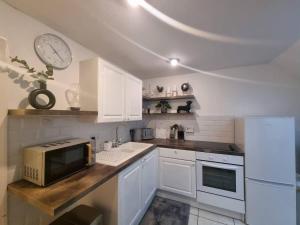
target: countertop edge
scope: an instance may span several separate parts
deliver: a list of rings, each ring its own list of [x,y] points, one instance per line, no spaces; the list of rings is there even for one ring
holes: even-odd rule
[[[22,192],[22,188],[17,186],[22,186],[22,183],[26,185],[34,187],[39,188],[39,186],[33,184],[29,182],[24,180],[20,180],[12,183],[7,186],[8,193],[20,198],[26,202],[30,204],[51,216],[55,216],[91,192],[112,178],[141,158],[156,149],[157,145],[153,144],[142,152],[134,156],[126,161],[120,165],[116,167],[108,166],[106,167],[110,167],[114,171],[106,175],[101,179],[85,189],[82,192],[67,199],[60,204],[54,207],[46,204],[32,197],[24,192]],[[70,180],[73,177],[79,174],[79,172],[52,185],[56,185],[63,184],[66,180]],[[40,187],[41,191],[44,187]],[[98,165],[104,165],[102,164],[97,164]]]
[[[156,138],[154,139],[137,141],[139,142],[146,143],[150,143],[156,145],[157,147],[174,149],[185,150],[189,151],[202,152],[218,154],[222,154],[234,156],[243,156],[243,158],[245,154],[236,144],[232,143],[224,143],[214,142],[194,141],[189,141],[191,140],[186,141],[182,141],[166,139],[160,139]],[[234,151],[225,150],[221,151],[219,150],[215,150],[211,147],[207,146],[201,146],[200,142],[201,143],[205,143],[205,145],[213,144],[222,145],[231,145],[234,149]],[[199,144],[197,145],[199,146],[194,146],[184,145],[184,143],[195,143],[195,145]]]

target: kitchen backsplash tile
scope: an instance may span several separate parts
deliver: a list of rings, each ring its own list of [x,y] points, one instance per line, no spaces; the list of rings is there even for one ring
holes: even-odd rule
[[[65,139],[73,137],[89,138],[92,136],[96,136],[98,143],[115,138],[115,129],[118,125],[120,134],[124,142],[129,140],[129,129],[141,127],[145,126],[154,128],[157,138],[169,138],[169,127],[176,123],[188,127],[193,128],[194,134],[186,134],[186,140],[193,140],[223,142],[234,142],[234,117],[226,117],[204,116],[200,117],[188,116],[184,117],[180,116],[174,116],[170,117],[164,116],[163,117],[147,119],[138,122],[122,123],[96,124],[85,122],[76,117],[26,117],[22,118],[14,117],[10,117],[8,121],[8,152],[9,180],[11,182],[22,178],[22,149],[27,146],[54,141],[61,139]]]
[[[147,127],[154,128],[155,132],[157,138],[168,138],[169,134],[170,127],[174,124],[182,125],[185,128],[191,128],[195,131],[192,134],[186,133],[184,137],[188,140],[192,140],[207,141],[234,143],[234,117],[220,116],[187,116],[183,118],[181,115],[174,115],[170,116],[150,117],[145,120]]]
[[[23,148],[29,146],[64,139],[75,137],[86,138],[93,136],[97,138],[98,143],[108,140],[111,140],[115,138],[115,128],[120,125],[119,133],[121,138],[125,141],[129,140],[129,129],[134,128],[143,127],[143,122],[141,121],[125,123],[95,124],[81,121],[80,118],[74,117],[26,117],[22,118],[14,117],[9,117],[8,122],[8,179],[9,183],[21,179],[22,177]]]

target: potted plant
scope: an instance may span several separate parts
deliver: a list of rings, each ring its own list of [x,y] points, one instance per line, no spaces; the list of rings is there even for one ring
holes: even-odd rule
[[[32,107],[38,109],[49,109],[53,108],[56,102],[56,100],[54,94],[48,90],[47,89],[47,80],[54,80],[53,75],[53,66],[51,65],[46,65],[46,71],[36,71],[34,67],[30,67],[26,61],[21,59],[20,60],[17,56],[13,58],[11,58],[11,62],[21,64],[21,66],[19,67],[26,69],[28,74],[32,77],[37,80],[40,86],[40,88],[34,90],[29,94],[28,99],[29,102]],[[39,95],[43,95],[47,96],[49,100],[48,103],[42,104],[37,100]]]
[[[167,110],[170,109],[171,109],[171,107],[169,103],[167,103],[169,102],[165,100],[161,100],[156,106],[156,108],[161,108],[161,113],[167,113]]]

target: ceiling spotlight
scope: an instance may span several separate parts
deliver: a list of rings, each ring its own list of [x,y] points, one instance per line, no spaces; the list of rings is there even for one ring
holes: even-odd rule
[[[139,6],[139,5],[141,1],[142,0],[127,0],[130,6],[135,7]]]
[[[170,65],[174,67],[175,67],[179,64],[180,60],[177,58],[170,58],[169,61]]]

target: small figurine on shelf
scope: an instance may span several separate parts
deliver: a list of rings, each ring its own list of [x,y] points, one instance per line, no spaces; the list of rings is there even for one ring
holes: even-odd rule
[[[177,113],[181,113],[181,111],[185,111],[186,113],[190,113],[192,101],[187,101],[186,104],[188,105],[184,106],[178,106],[177,111]]]
[[[183,92],[187,92],[188,91],[190,87],[189,83],[184,83],[181,85],[181,89]]]
[[[71,87],[65,91],[66,100],[70,106],[70,110],[73,111],[80,111],[80,95],[79,97],[80,91],[80,87],[79,83],[73,83],[69,86]]]
[[[167,113],[167,110],[170,109],[171,109],[171,107],[169,103],[167,103],[169,102],[165,100],[161,100],[156,106],[156,108],[161,108],[161,113]]]
[[[166,97],[171,97],[172,96],[172,92],[171,87],[167,87],[166,93]]]
[[[174,85],[172,91],[172,96],[175,97],[178,95],[177,87],[178,86]]]
[[[188,95],[192,93],[192,89],[190,84],[188,83],[183,83],[181,86],[182,94],[184,95]]]
[[[165,94],[163,91],[164,91],[164,87],[162,86],[157,85],[156,87],[158,96],[162,97],[166,95]]]
[[[158,86],[157,84],[157,88],[156,86],[158,92],[161,93],[163,92],[164,88],[163,86]]]

